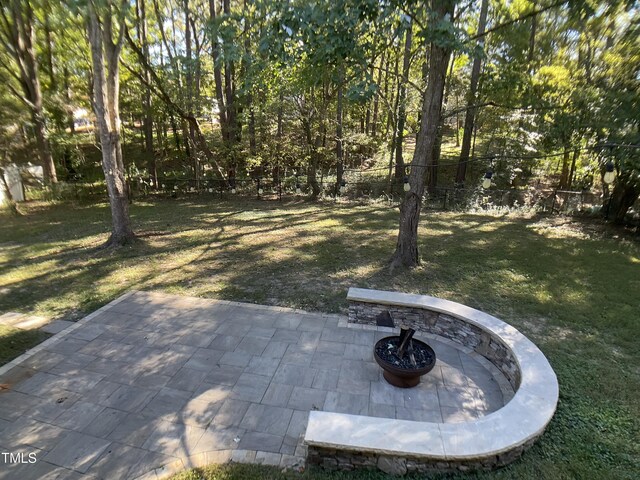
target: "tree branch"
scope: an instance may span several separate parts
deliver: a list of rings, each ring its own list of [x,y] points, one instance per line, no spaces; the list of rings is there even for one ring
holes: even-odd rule
[[[538,15],[544,12],[549,10],[563,5],[570,0],[559,0],[559,1],[532,11],[514,19],[505,22],[494,26],[486,30],[482,33],[479,33],[473,36],[469,37],[468,41],[477,40],[475,39],[481,38],[493,32],[516,23]]]
[[[425,90],[421,87],[419,86],[409,79],[404,79],[403,75],[399,74],[397,74],[394,72],[388,69],[376,66],[375,65],[370,63],[368,67],[375,69],[380,70],[393,76],[397,78],[402,78],[400,79],[406,80],[407,84],[411,86],[417,90],[421,95],[424,95]]]
[[[125,24],[124,35],[130,47],[136,55],[141,65],[149,75],[152,81],[150,84],[145,77],[121,60],[122,65],[137,78],[167,105],[171,109],[179,116],[190,123],[193,127],[198,138],[198,142],[200,147],[210,161],[214,164],[222,178],[227,179],[224,171],[215,159],[213,153],[208,146],[203,135],[196,117],[188,113],[173,101],[169,95],[162,86],[162,82],[154,70],[149,63],[141,49],[133,40]]]
[[[35,105],[30,101],[23,95],[15,89],[15,87],[9,83],[10,84],[7,84],[8,89],[22,102],[28,107],[32,110],[36,109]]]

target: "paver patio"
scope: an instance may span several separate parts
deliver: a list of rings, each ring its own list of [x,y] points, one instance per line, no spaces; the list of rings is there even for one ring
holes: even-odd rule
[[[10,389],[0,391],[0,452],[36,453],[36,464],[7,463],[0,457],[0,478],[70,478],[155,478],[183,468],[228,460],[292,466],[304,464],[305,449],[302,442],[309,410],[317,410],[432,422],[460,422],[480,417],[503,406],[508,397],[494,379],[495,372],[479,359],[442,342],[427,338],[437,355],[437,365],[415,389],[399,389],[386,384],[372,354],[374,342],[390,333],[348,325],[345,317],[302,312],[288,309],[133,291],[41,344],[25,358],[5,369],[0,379]]]

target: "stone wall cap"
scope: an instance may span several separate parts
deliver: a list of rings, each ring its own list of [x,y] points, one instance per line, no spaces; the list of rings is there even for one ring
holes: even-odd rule
[[[559,388],[556,376],[547,359],[537,346],[516,329],[495,317],[458,303],[429,296],[355,288],[350,288],[347,298],[351,301],[424,309],[447,314],[477,326],[510,349],[520,369],[521,379],[519,387],[512,399],[503,408],[472,422],[446,424],[389,419],[316,411],[310,412],[309,422],[305,435],[305,443],[312,446],[393,455],[406,455],[424,458],[438,458],[448,460],[481,459],[513,450],[542,434],[553,416],[558,402]]]
[[[443,458],[445,454],[440,432],[438,428],[438,424],[336,413],[317,411],[310,411],[309,418],[304,440],[307,445],[329,448],[353,450],[382,454],[399,455],[424,456],[435,458]]]

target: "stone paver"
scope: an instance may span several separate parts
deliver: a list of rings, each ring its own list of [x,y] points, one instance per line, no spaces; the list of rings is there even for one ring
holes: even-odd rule
[[[234,461],[286,466],[304,465],[305,448],[302,442],[310,411],[315,410],[408,420],[455,423],[477,418],[503,407],[504,400],[499,384],[487,369],[470,356],[446,344],[429,340],[438,357],[436,366],[415,389],[403,390],[387,385],[372,357],[372,345],[387,332],[338,327],[338,317],[304,313],[285,309],[181,297],[147,292],[136,292],[124,296],[74,325],[52,324],[52,332],[64,326],[64,330],[28,354],[19,365],[5,368],[0,378],[10,389],[0,391],[0,444],[5,449],[19,446],[26,452],[36,453],[39,462],[31,469],[19,464],[0,469],[13,478],[134,478],[150,473],[163,476],[178,468],[207,461]]]
[[[73,324],[73,322],[62,320],[55,320],[41,327],[41,330],[47,333],[56,334],[64,330]]]

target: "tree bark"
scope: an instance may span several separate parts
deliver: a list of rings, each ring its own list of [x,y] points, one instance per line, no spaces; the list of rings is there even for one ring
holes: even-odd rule
[[[437,188],[439,159],[441,152],[442,140],[444,125],[444,118],[442,114],[439,123],[431,159],[428,168],[427,177],[427,190],[430,194],[434,194]],[[443,99],[443,108],[446,108],[450,91],[450,87],[455,61],[455,54],[449,62],[449,72],[446,78]]]
[[[112,3],[107,4],[107,10],[100,12],[96,11],[93,3],[89,2],[87,23],[93,70],[93,104],[99,131],[102,154],[102,164],[108,191],[112,217],[112,232],[106,246],[120,246],[128,243],[135,237],[131,227],[128,206],[128,197],[120,139],[119,90],[119,59],[122,46],[125,24],[125,10],[128,1],[122,0],[119,11],[114,12]],[[118,33],[113,31],[113,18],[115,14],[118,24]],[[114,33],[117,35],[114,42]]]
[[[235,68],[233,62],[225,58],[224,69],[225,96],[227,115],[227,124],[229,135],[229,141],[234,144],[239,142],[241,138],[241,131],[238,119],[238,106],[236,101],[235,88]],[[223,12],[228,18],[230,15],[230,0],[223,0]]]
[[[244,104],[249,109],[249,120],[248,124],[250,152],[251,155],[256,155],[257,151],[256,130],[256,123],[254,102],[252,86],[248,80],[251,66],[251,23],[248,15],[247,4],[247,0],[244,0],[243,7],[243,13],[245,20],[244,39],[244,46],[245,54],[242,63],[242,70],[246,91]]]
[[[308,170],[307,176],[307,180],[312,189],[312,194],[311,199],[315,201],[319,196],[321,192],[321,189],[316,176],[319,163],[319,149],[322,144],[322,135],[318,134],[312,147],[311,158]]]
[[[277,119],[277,131],[276,135],[278,146],[278,150],[279,152],[282,146],[282,141],[284,132],[283,117],[284,112],[283,111],[284,98],[283,91],[280,89],[278,98]]]
[[[215,93],[218,106],[219,118],[222,138],[223,142],[227,143],[230,141],[229,134],[227,113],[223,91],[224,87],[222,78],[221,63],[219,57],[220,56],[219,51],[220,47],[216,35],[212,34],[211,42],[212,44],[212,51],[214,74]],[[215,4],[215,0],[209,0],[209,12],[211,20],[214,22],[217,16]]]
[[[158,188],[157,168],[153,145],[153,118],[150,88],[143,85],[143,127],[145,147],[145,154],[147,158],[147,169],[152,184],[154,188]],[[148,62],[149,60],[149,48],[147,36],[147,25],[145,0],[136,0],[138,27],[138,36],[142,46],[142,51]],[[150,83],[150,77],[146,70],[144,74],[148,83]]]
[[[482,61],[482,57],[476,56],[473,61],[469,90],[467,100],[467,108],[465,116],[462,144],[456,176],[456,184],[463,185],[465,180],[467,165],[468,164],[475,118],[477,109],[475,105],[477,96],[477,90]],[[477,36],[483,36],[486,26],[486,21],[488,9],[488,0],[482,0]],[[484,38],[481,42],[482,47],[484,47]]]
[[[51,91],[54,92],[57,90],[57,84],[54,70],[53,53],[53,43],[51,33],[50,18],[51,12],[49,3],[45,1],[44,8],[44,26],[46,46],[47,72],[49,77]]]
[[[640,196],[640,184],[629,182],[619,178],[616,181],[613,191],[609,199],[606,199],[604,209],[608,212],[608,216],[615,224],[623,225],[625,221],[625,217],[630,208],[633,206]],[[611,204],[606,205],[606,201]]]
[[[580,150],[577,148],[575,148],[573,153],[571,166],[569,174],[568,184],[568,188],[571,190],[573,187],[574,179],[576,168],[577,158],[578,160]]]
[[[394,73],[393,77],[396,83],[395,87],[392,80],[390,104],[391,106],[395,105],[392,112],[390,112],[387,118],[385,133],[385,137],[389,138],[388,137],[390,127],[392,127],[394,131],[392,133],[395,138],[395,129],[397,125],[397,97],[395,97],[395,93],[397,89],[398,75],[398,71],[399,55],[396,53],[394,61]],[[395,144],[392,142],[392,151]]]
[[[410,22],[405,34],[405,43],[403,61],[402,77],[399,79],[398,98],[398,109],[397,132],[395,140],[395,146],[396,152],[395,157],[396,161],[395,176],[398,182],[402,181],[405,173],[403,154],[404,132],[406,117],[406,101],[407,83],[409,74],[410,66],[412,42],[412,23]]]
[[[64,83],[65,99],[67,103],[66,115],[67,117],[66,121],[72,135],[75,133],[75,127],[74,114],[72,106],[72,99],[68,68],[69,67],[65,66],[63,72],[64,79]]]
[[[569,165],[570,151],[569,147],[565,145],[563,154],[561,175],[558,187],[560,189],[568,189],[569,173]]]
[[[385,67],[385,59],[386,51],[383,51],[380,62],[380,68],[378,72],[377,83],[377,90],[375,98],[374,97],[373,115],[371,127],[371,136],[376,139],[377,131],[378,118],[379,106],[379,98],[380,100],[379,89],[381,88],[382,80],[382,72]]]
[[[396,55],[394,70],[394,76],[396,79],[396,87],[392,90],[391,107],[387,123],[387,129],[391,123],[392,128],[391,137],[389,162],[388,185],[388,192],[390,196],[393,191],[393,179],[396,173],[393,168],[396,151],[396,146],[398,131],[398,121],[399,95],[395,95],[395,103],[394,100],[394,92],[400,89],[401,80],[398,75],[399,61],[399,55]]]
[[[184,0],[185,34],[186,77],[187,111],[188,116],[195,118],[194,109],[194,90],[193,67],[192,44],[192,34],[191,23],[191,18],[189,4],[189,0]],[[194,179],[196,188],[199,189],[199,164],[197,155],[189,148],[188,154],[192,163]],[[195,148],[195,130],[192,122],[185,122],[187,127],[188,135],[186,143],[189,147],[194,146]]]
[[[47,136],[41,87],[38,76],[38,62],[35,49],[36,38],[34,26],[34,12],[29,0],[11,0],[6,7],[9,15],[3,15],[3,20],[0,24],[0,37],[5,45],[15,64],[15,69],[10,69],[7,73],[18,81],[22,89],[22,93],[10,87],[13,94],[29,108],[31,114],[38,153],[44,171],[45,181],[52,184],[57,183],[57,175]]]
[[[338,76],[337,97],[336,120],[336,157],[337,161],[336,170],[336,194],[338,194],[343,178],[344,163],[343,152],[343,76],[342,71],[340,71]]]
[[[532,75],[534,72],[534,64],[535,44],[536,40],[537,20],[537,15],[534,15],[531,19],[531,27],[530,31],[528,51],[527,62],[529,66],[529,73]],[[535,2],[534,3],[534,9],[535,7]]]
[[[420,264],[418,245],[418,226],[421,208],[422,197],[425,189],[425,178],[424,169],[431,158],[436,139],[438,124],[440,119],[447,68],[450,54],[450,48],[433,40],[430,46],[429,55],[428,83],[423,99],[420,128],[416,141],[416,145],[409,177],[410,191],[405,194],[405,198],[400,207],[400,215],[399,230],[396,249],[391,259],[390,266],[392,270],[399,266],[412,267]],[[446,16],[452,19],[456,0],[432,0],[432,11],[436,21],[445,21]]]

